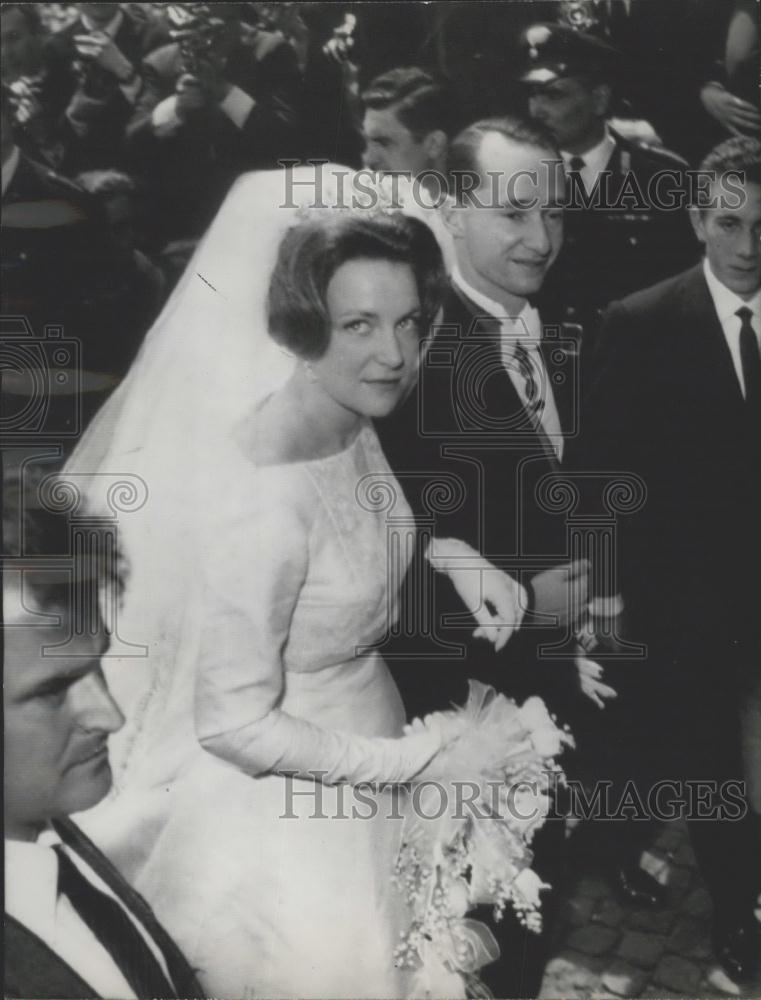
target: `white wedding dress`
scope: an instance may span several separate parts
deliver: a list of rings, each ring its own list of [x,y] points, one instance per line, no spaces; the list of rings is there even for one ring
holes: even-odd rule
[[[394,951],[410,914],[391,877],[402,831],[403,790],[379,790],[352,819],[353,789],[365,782],[403,783],[419,773],[440,749],[440,735],[432,729],[403,735],[404,716],[398,691],[380,655],[372,649],[393,622],[398,589],[409,556],[412,519],[369,423],[344,452],[313,461],[259,468],[236,442],[261,401],[283,381],[294,364],[264,334],[263,301],[279,239],[293,214],[277,209],[281,180],[275,173],[244,177],[237,183],[122,386],[95,420],[66,470],[97,511],[99,491],[116,476],[143,483],[147,501],[119,521],[128,577],[115,650],[130,653],[124,642],[144,643],[148,656],[106,656],[105,675],[128,720],[124,730],[111,740],[115,787],[105,802],[80,818],[83,826],[149,901],[195,968],[208,995],[219,997],[406,997],[411,989],[410,972],[395,966]]]
[[[400,738],[405,719],[399,693],[380,655],[362,649],[382,638],[395,614],[395,594],[389,591],[390,524],[410,517],[399,491],[392,518],[371,508],[374,482],[387,494],[395,486],[372,428],[366,425],[347,450],[320,460],[256,470],[257,495],[237,487],[216,518],[215,536],[206,542],[204,617],[192,642],[186,632],[185,655],[195,661],[195,733],[230,761],[210,755],[187,733],[185,762],[169,786],[145,780],[117,795],[108,825],[96,822],[91,829],[112,857],[133,879],[177,941],[211,995],[222,997],[403,997],[409,994],[409,973],[394,966],[394,950],[410,921],[401,892],[391,881],[403,824],[403,792],[365,793],[360,817],[352,819],[352,788],[324,781],[403,780],[417,773],[438,748],[430,736]],[[175,704],[162,718],[174,748],[190,714]],[[287,780],[273,771],[317,771],[325,780]],[[160,813],[157,829],[147,818]]]

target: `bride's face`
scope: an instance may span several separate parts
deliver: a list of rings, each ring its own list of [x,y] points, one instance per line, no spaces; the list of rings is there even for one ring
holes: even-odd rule
[[[345,263],[337,269],[328,286],[326,298],[331,327],[328,350],[310,366],[322,387],[338,404],[360,415],[375,418],[389,414],[406,395],[417,374],[421,316],[420,300],[413,270],[409,265],[393,261],[358,258]]]

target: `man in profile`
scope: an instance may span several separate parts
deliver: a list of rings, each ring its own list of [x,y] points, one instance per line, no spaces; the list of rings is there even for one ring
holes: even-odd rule
[[[423,184],[437,197],[441,195],[447,163],[448,144],[454,121],[453,101],[443,85],[427,72],[417,67],[398,67],[375,78],[362,94],[364,113],[362,129],[365,145],[363,160],[365,166],[373,171],[407,173],[413,178],[420,176]],[[438,183],[432,176],[438,174]]]
[[[107,794],[112,783],[107,737],[121,728],[124,718],[108,691],[99,662],[109,642],[95,604],[83,599],[98,586],[71,559],[66,518],[7,502],[4,522],[3,579],[5,818],[5,996],[91,998],[201,997],[203,992],[187,962],[146,904],[68,816],[93,806]]]

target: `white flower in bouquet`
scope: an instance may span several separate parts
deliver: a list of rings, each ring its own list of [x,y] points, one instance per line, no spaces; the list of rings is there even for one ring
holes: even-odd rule
[[[549,883],[543,882],[534,870],[530,868],[524,868],[515,879],[512,885],[513,892],[524,900],[528,908],[537,909],[541,906],[540,892],[550,888]]]
[[[528,730],[530,738],[535,750],[540,756],[548,758],[558,756],[564,744],[573,744],[570,734],[559,728],[549,713],[543,701],[537,697],[530,697],[519,709],[521,719]]]
[[[408,814],[394,877],[413,910],[412,922],[395,952],[395,961],[417,970],[415,996],[429,998],[485,995],[477,972],[500,955],[498,947],[488,927],[466,916],[477,904],[493,904],[497,921],[509,903],[529,930],[541,929],[540,892],[548,887],[530,867],[532,858],[528,845],[550,811],[553,778],[563,780],[562,770],[552,760],[573,739],[556,725],[540,698],[530,698],[522,707],[479,681],[471,681],[468,701],[462,709],[429,715],[422,721],[416,719],[408,731],[433,730],[442,738],[443,748],[420,777],[414,793],[418,808]],[[469,809],[452,808],[463,803],[457,781],[467,784]]]
[[[511,794],[512,790],[508,790],[506,805],[508,821],[512,829],[519,830],[524,840],[530,843],[536,830],[544,825],[551,805],[549,796],[535,787],[528,787],[524,785],[516,787],[515,794]]]

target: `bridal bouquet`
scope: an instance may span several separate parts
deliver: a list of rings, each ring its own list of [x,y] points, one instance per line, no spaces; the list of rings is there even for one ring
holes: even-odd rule
[[[548,887],[531,868],[532,855],[528,845],[549,814],[551,791],[564,776],[555,759],[565,745],[572,745],[571,734],[558,728],[541,699],[532,696],[521,706],[487,686],[471,679],[467,705],[452,712],[434,714],[413,723],[411,729],[459,724],[462,732],[436,758],[438,773],[447,775],[445,780],[421,780],[414,788],[393,877],[409,903],[413,918],[394,955],[397,964],[416,969],[413,998],[490,996],[477,972],[500,955],[497,943],[487,926],[466,916],[478,904],[492,904],[498,921],[509,903],[529,930],[541,930],[540,891]]]

